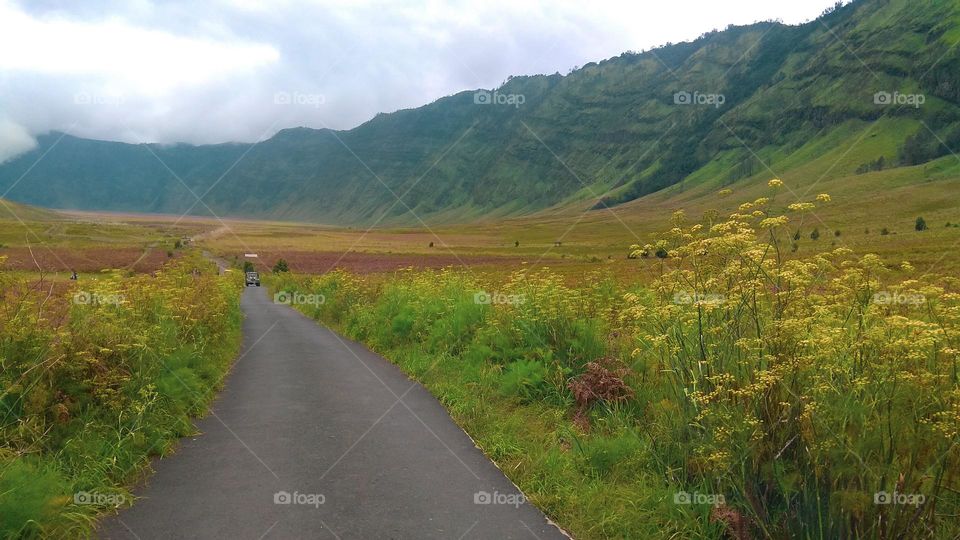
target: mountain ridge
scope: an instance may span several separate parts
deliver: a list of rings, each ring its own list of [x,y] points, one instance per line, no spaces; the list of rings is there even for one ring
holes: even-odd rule
[[[8,194],[11,199],[42,206],[97,210],[228,215],[341,224],[415,224],[439,221],[469,221],[491,216],[520,216],[571,203],[598,209],[622,204],[673,187],[695,182],[728,185],[768,170],[780,172],[780,161],[803,148],[812,153],[816,142],[839,128],[889,118],[906,119],[893,131],[873,135],[895,139],[885,155],[864,155],[858,167],[910,165],[932,160],[960,146],[960,58],[950,44],[960,40],[960,7],[946,3],[911,4],[905,0],[857,0],[802,25],[762,22],[711,32],[691,41],[589,63],[568,74],[513,76],[497,89],[459,92],[420,107],[383,113],[350,130],[289,127],[256,144],[228,143],[202,146],[116,143],[49,134],[38,138],[38,148],[0,166],[0,192],[4,191],[59,139],[59,144]],[[895,96],[912,92],[925,96],[923,107],[883,106],[873,101],[883,91]],[[706,97],[714,103],[688,103]]]

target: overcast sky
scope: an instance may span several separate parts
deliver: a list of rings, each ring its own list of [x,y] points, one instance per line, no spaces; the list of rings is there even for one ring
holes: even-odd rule
[[[295,126],[351,128],[382,112],[418,106],[461,90],[496,87],[510,75],[568,72],[574,66],[672,42],[690,40],[711,29],[771,19],[797,24],[815,17],[836,0],[740,0],[606,1],[560,0],[408,1],[168,0],[0,0],[0,160],[30,148],[35,135],[57,129],[85,137],[132,142],[192,142],[252,141],[267,138],[280,129]]]

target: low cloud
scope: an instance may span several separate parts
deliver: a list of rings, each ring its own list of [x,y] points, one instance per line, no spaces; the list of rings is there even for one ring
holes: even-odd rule
[[[0,118],[0,164],[20,154],[31,150],[36,147],[37,142],[24,127],[11,121],[8,119]]]

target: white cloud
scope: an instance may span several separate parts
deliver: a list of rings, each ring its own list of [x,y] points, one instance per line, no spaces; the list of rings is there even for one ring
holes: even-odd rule
[[[351,128],[380,112],[418,106],[459,91],[498,85],[510,75],[567,72],[571,67],[662,44],[692,39],[705,31],[774,18],[793,24],[814,17],[835,0],[742,0],[738,1],[688,0],[665,2],[554,0],[487,0],[483,2],[420,0],[389,2],[366,0],[217,0],[212,2],[131,0],[47,0],[16,3],[0,0],[0,112],[33,134],[74,126],[71,134],[111,140],[203,143],[264,138],[280,128],[297,126]],[[277,92],[323,95],[323,104],[279,105],[273,101]]]
[[[29,134],[25,128],[13,122],[8,119],[0,118],[0,163],[36,147],[36,140]]]
[[[114,86],[128,87],[145,95],[161,95],[177,88],[209,82],[238,71],[248,71],[279,60],[279,52],[270,45],[235,42],[221,42],[207,39],[178,36],[167,32],[132,26],[118,17],[96,22],[76,22],[61,17],[35,18],[9,5],[0,4],[0,69],[9,72],[24,71],[45,74],[82,75],[105,81]]]

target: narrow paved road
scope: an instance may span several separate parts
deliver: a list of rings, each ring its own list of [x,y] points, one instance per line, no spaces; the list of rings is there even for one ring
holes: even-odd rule
[[[155,472],[135,494],[142,499],[105,522],[99,532],[102,538],[121,539],[220,538],[234,540],[268,538],[417,539],[426,538],[555,539],[564,537],[532,504],[523,503],[516,488],[474,445],[434,397],[383,358],[313,322],[287,306],[275,304],[263,288],[247,288],[241,304],[245,313],[243,350],[210,414],[197,423],[201,435],[183,440],[176,454],[154,463]]]

